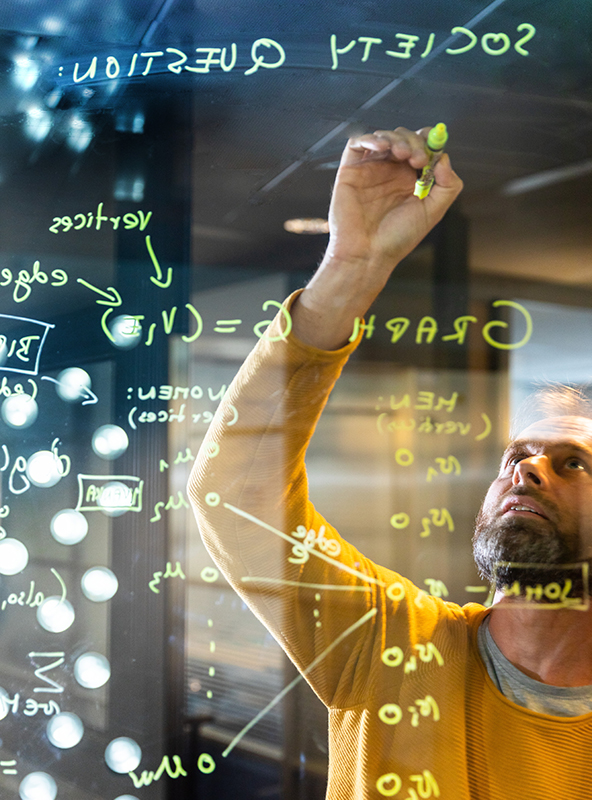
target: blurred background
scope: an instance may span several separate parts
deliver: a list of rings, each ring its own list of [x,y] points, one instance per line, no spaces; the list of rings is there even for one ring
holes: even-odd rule
[[[202,545],[185,493],[186,478],[213,413],[232,378],[283,299],[310,278],[327,245],[327,208],[339,156],[349,135],[402,125],[414,129],[444,121],[450,133],[447,149],[466,189],[445,219],[399,267],[368,317],[365,336],[331,398],[308,455],[313,500],[345,537],[378,562],[402,572],[429,593],[460,603],[485,602],[489,593],[472,564],[470,541],[474,516],[497,469],[512,413],[541,380],[588,384],[592,370],[592,228],[590,224],[592,177],[591,9],[583,0],[463,2],[284,2],[193,0],[4,0],[0,12],[0,794],[8,800],[66,800],[323,798],[326,784],[326,711],[302,680],[279,704],[272,701],[297,674],[271,637],[224,581]],[[244,730],[271,703],[256,725]]]

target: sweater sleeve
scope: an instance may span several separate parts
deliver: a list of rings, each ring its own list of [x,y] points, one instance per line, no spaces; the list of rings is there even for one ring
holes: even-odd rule
[[[188,484],[188,492],[206,548],[229,582],[275,637],[326,705],[344,708],[365,702],[372,667],[379,663],[386,636],[386,620],[403,597],[419,591],[399,575],[374,564],[344,540],[310,503],[304,457],[310,439],[333,386],[357,341],[337,351],[321,351],[282,333],[283,315],[281,311],[240,369],[220,405],[195,462]],[[401,614],[402,636],[409,640],[409,614]],[[286,301],[289,309],[294,295]]]

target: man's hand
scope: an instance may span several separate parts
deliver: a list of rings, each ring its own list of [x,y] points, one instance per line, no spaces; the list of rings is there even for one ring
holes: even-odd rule
[[[323,349],[336,349],[344,345],[352,332],[354,319],[364,315],[401,259],[411,252],[442,217],[462,189],[463,183],[452,169],[447,155],[443,154],[435,168],[435,182],[428,196],[423,201],[413,195],[417,173],[428,161],[425,145],[430,127],[414,132],[401,127],[393,131],[380,131],[348,140],[337,175],[329,213],[330,238],[327,251],[319,269],[293,307],[293,331],[300,340]]]

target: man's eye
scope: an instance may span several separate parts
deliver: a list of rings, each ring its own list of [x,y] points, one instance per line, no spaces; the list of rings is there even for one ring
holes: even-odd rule
[[[513,467],[521,461],[524,457],[524,455],[520,454],[515,454],[508,458],[508,466],[512,466]]]
[[[571,470],[586,470],[586,465],[583,461],[578,458],[570,458],[566,463],[566,467]]]

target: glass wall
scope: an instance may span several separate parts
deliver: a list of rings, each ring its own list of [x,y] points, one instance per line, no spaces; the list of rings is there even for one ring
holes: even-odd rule
[[[327,209],[341,152],[349,136],[402,125],[413,130],[443,121],[449,129],[448,153],[466,188],[444,219],[400,265],[366,318],[362,342],[351,358],[315,433],[307,458],[312,500],[343,536],[371,559],[408,577],[427,594],[461,604],[492,602],[489,586],[478,576],[470,551],[473,521],[499,463],[512,415],[537,382],[587,383],[590,379],[592,114],[589,6],[582,2],[461,1],[276,3],[200,0],[105,0],[101,3],[21,0],[0,7],[0,795],[7,800],[114,800],[323,798],[327,780],[327,711],[264,627],[231,588],[203,544],[185,491],[188,476],[211,419],[235,374],[286,296],[309,280],[327,247]]]

